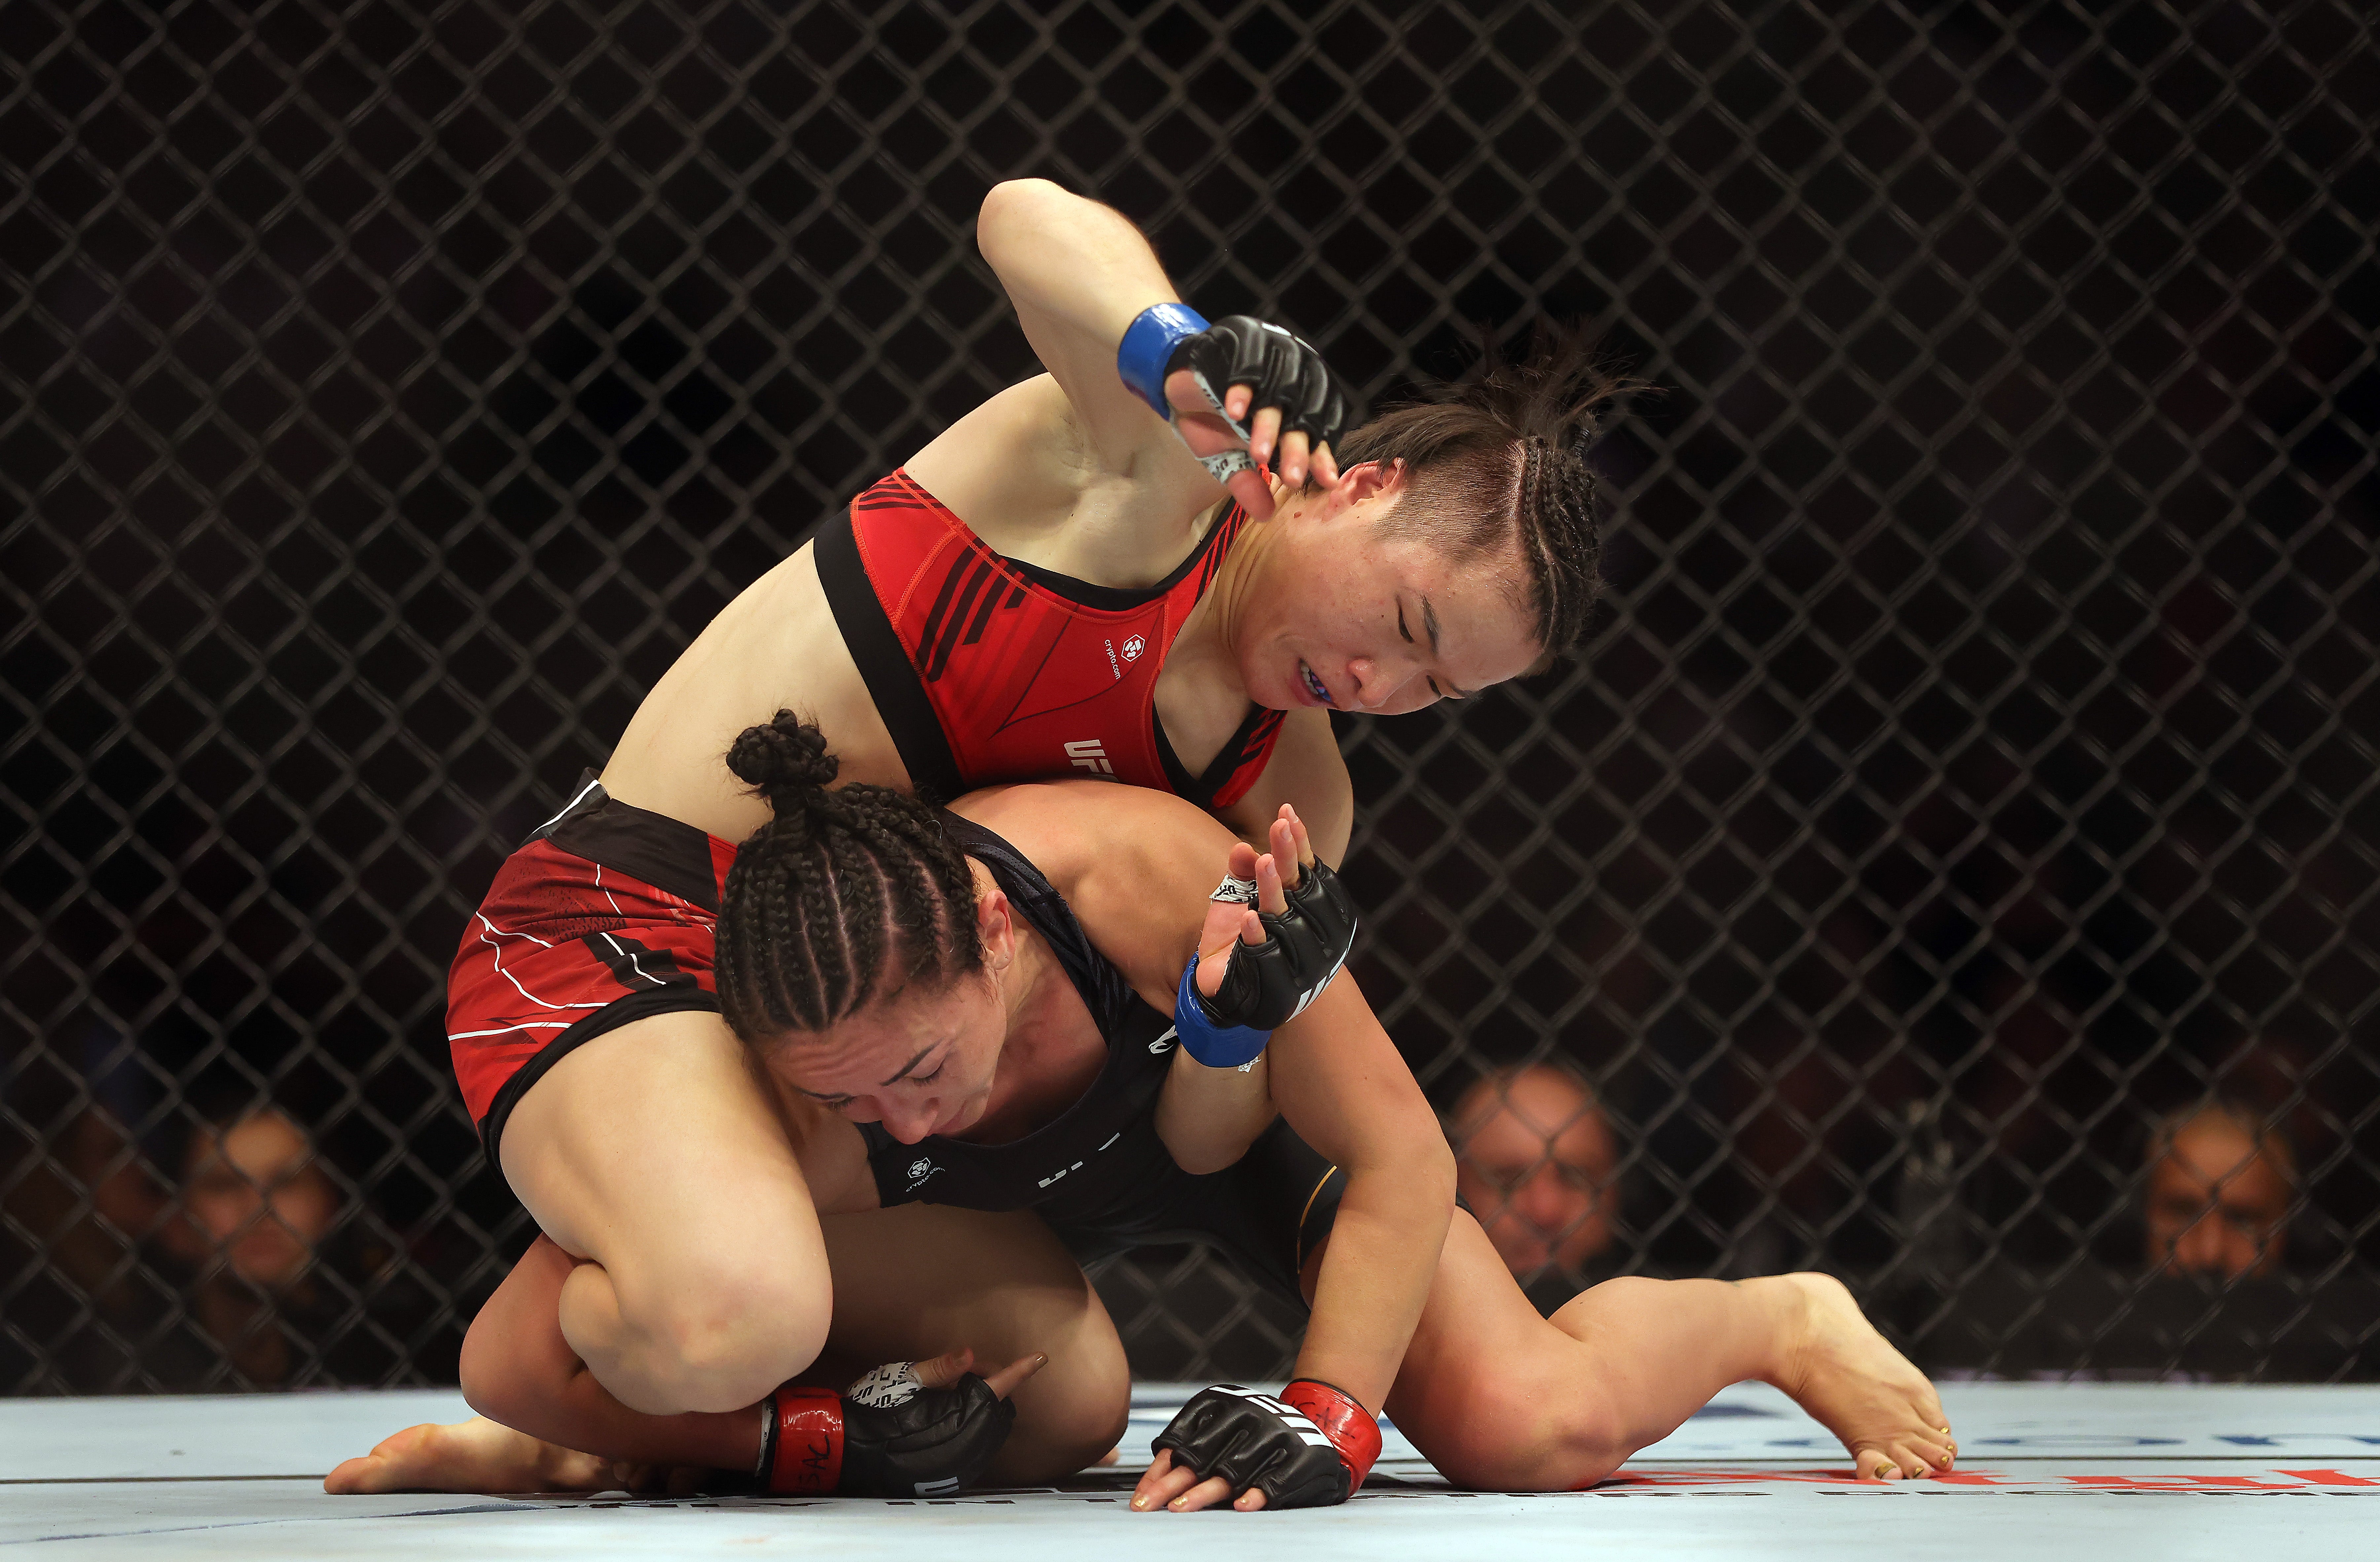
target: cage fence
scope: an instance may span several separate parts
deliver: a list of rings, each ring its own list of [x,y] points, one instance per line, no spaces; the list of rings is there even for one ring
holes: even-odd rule
[[[0,1384],[18,1394],[452,1381],[461,1330],[530,1231],[466,1120],[447,1070],[442,983],[457,930],[504,853],[560,799],[708,617],[870,480],[1034,361],[971,237],[991,182],[1046,175],[1140,222],[1191,302],[1293,324],[1377,405],[1463,364],[1474,331],[1584,320],[1652,386],[1602,438],[1609,605],[1574,663],[1462,705],[1342,727],[1358,793],[1359,982],[1466,1145],[1466,1196],[1547,1304],[1600,1276],[1832,1269],[1934,1370],[2180,1372],[2325,1379],[2380,1372],[2374,699],[2380,54],[2353,4],[1121,0],[5,0],[0,5]],[[1297,1324],[1198,1249],[1127,1261],[1099,1281],[1142,1374],[1193,1377],[1278,1371]],[[2211,1277],[2159,1276],[2158,1181],[2194,1108],[2215,1100],[2252,1144],[2269,1209],[2219,1215],[2247,1255]],[[1488,1164],[1518,1115],[1536,1147]]]

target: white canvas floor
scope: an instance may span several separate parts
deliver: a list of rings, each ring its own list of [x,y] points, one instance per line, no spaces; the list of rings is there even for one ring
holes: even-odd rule
[[[1136,1562],[1197,1557],[1497,1557],[1643,1555],[1668,1562],[1754,1557],[2087,1557],[2090,1562],[2263,1562],[2270,1555],[2380,1558],[2380,1388],[1953,1383],[1943,1389],[1963,1450],[1960,1471],[1946,1479],[1885,1486],[1853,1483],[1839,1447],[1773,1390],[1739,1386],[1596,1491],[1536,1496],[1451,1491],[1393,1432],[1366,1490],[1343,1508],[1257,1516],[1132,1514],[1123,1503],[1130,1477],[1095,1471],[1065,1489],[980,1493],[941,1501],[324,1496],[318,1483],[331,1465],[406,1424],[467,1414],[457,1396],[436,1392],[0,1402],[0,1546],[45,1559],[185,1557],[741,1557],[775,1555],[842,1558],[1042,1562],[1128,1555]],[[1148,1385],[1137,1396],[1123,1462],[1135,1465],[1184,1390]]]

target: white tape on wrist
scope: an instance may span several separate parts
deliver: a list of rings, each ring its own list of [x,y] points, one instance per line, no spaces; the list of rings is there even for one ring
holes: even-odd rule
[[[853,1382],[844,1391],[845,1398],[855,1403],[873,1408],[892,1408],[906,1402],[925,1386],[912,1361],[880,1364]]]
[[[1258,886],[1255,880],[1227,874],[1219,887],[1210,896],[1210,901],[1253,905],[1258,902]]]

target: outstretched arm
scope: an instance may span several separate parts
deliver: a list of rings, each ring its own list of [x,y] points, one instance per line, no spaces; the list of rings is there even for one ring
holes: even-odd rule
[[[1274,1097],[1291,1128],[1346,1175],[1346,1185],[1313,1292],[1312,1316],[1297,1364],[1297,1375],[1334,1385],[1377,1413],[1386,1399],[1422,1313],[1454,1209],[1454,1166],[1443,1132],[1405,1062],[1374,1016],[1351,973],[1343,972],[1305,1011],[1276,1033],[1271,1047]]]
[[[1384,1401],[1423,1312],[1454,1208],[1453,1164],[1436,1115],[1348,974],[1342,972],[1304,1011],[1274,1031],[1268,1053],[1273,1099],[1295,1132],[1346,1175],[1346,1185],[1317,1281],[1298,1374],[1333,1386],[1376,1413]],[[1120,965],[1148,1000],[1169,1008],[1187,951],[1182,932],[1210,891],[1208,865],[1231,843],[1221,825],[1174,797],[1086,785],[1019,789],[1004,797],[1009,806],[1043,809],[1071,822],[1074,842],[1043,863],[1099,948]],[[1193,1499],[1198,1507],[1231,1494],[1200,1492]],[[1082,813],[1098,808],[1097,829],[1082,829]]]

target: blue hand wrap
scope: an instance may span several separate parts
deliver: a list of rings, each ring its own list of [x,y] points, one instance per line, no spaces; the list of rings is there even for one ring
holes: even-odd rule
[[[1263,1052],[1272,1033],[1269,1030],[1219,1024],[1204,1012],[1194,981],[1197,962],[1196,956],[1185,968],[1178,989],[1174,1015],[1179,1040],[1195,1060],[1208,1068],[1237,1068],[1251,1062]]]
[[[1124,385],[1141,397],[1159,416],[1172,420],[1172,411],[1164,393],[1165,368],[1175,345],[1183,339],[1208,329],[1209,321],[1184,304],[1168,302],[1153,305],[1140,313],[1123,333],[1117,354],[1118,371]]]

